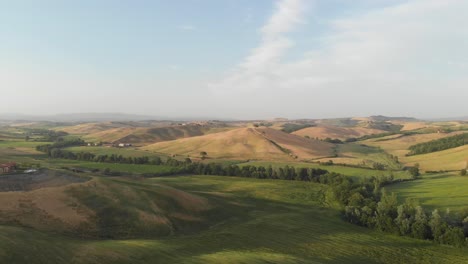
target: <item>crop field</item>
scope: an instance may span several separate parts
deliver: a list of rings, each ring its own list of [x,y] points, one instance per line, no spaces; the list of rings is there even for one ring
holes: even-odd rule
[[[468,145],[436,152],[425,154],[417,155],[406,157],[402,157],[401,159],[404,163],[409,164],[414,164],[418,163],[421,169],[430,171],[447,170],[460,170],[467,167],[468,163]]]
[[[217,216],[225,219],[210,227],[192,234],[178,235],[149,239],[98,240],[76,239],[56,234],[50,234],[18,227],[0,226],[0,262],[7,263],[180,263],[464,263],[468,255],[466,251],[448,247],[437,246],[430,242],[383,234],[343,222],[335,210],[320,208],[320,191],[323,187],[317,184],[298,182],[281,182],[264,180],[208,176],[189,176],[187,177],[166,177],[147,180],[148,186],[161,184],[172,187],[229,205],[225,210],[217,211]]]
[[[420,143],[426,142],[437,139],[448,137],[459,134],[457,131],[453,133],[440,133],[420,134],[405,136],[401,136],[394,139],[386,140],[382,140],[381,138],[362,141],[363,144],[367,145],[381,148],[390,154],[396,155],[400,157],[405,156],[408,152],[408,148],[413,145]]]
[[[389,154],[385,153],[382,149],[354,143],[350,143],[348,144],[343,144],[337,145],[336,150],[338,157],[332,158],[319,159],[318,161],[325,162],[331,160],[335,163],[337,163],[366,166],[372,168],[374,163],[379,163],[385,165],[386,169],[395,170],[399,170],[402,166],[393,159],[391,158]]]
[[[322,126],[318,126],[314,127],[305,128],[292,133],[301,136],[307,136],[311,138],[317,138],[324,139],[326,138],[339,139],[343,140],[349,138],[353,138],[351,137],[357,138],[365,135],[378,134],[385,132],[386,131],[375,129],[371,129],[360,127],[344,127]]]
[[[44,154],[35,150],[36,145],[47,144],[43,142],[36,142],[14,141],[0,141],[0,162],[7,162],[11,161],[24,162],[35,162],[35,158],[44,156]]]
[[[421,170],[459,170],[466,166],[466,162],[468,158],[468,149],[466,146],[420,155],[411,156],[407,157],[406,155],[409,151],[408,148],[412,145],[459,134],[464,132],[453,132],[451,133],[440,133],[420,134],[405,136],[396,136],[396,135],[386,138],[373,139],[362,141],[361,143],[366,145],[380,148],[390,154],[397,156],[402,164],[409,166],[413,166],[414,164],[419,163]]]
[[[468,208],[468,176],[463,177],[452,173],[447,173],[443,174],[428,174],[423,176],[422,179],[411,182],[405,182],[391,185],[386,188],[388,192],[396,192],[402,201],[407,198],[412,198],[417,199],[419,203],[431,209],[438,209],[443,212],[447,209],[454,211],[458,211],[464,208]]]

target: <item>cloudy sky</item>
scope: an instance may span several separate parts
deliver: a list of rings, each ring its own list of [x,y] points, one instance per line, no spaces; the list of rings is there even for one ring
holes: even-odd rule
[[[433,117],[468,116],[468,0],[185,0],[82,0],[78,1],[66,0],[0,0],[0,113],[48,114],[88,112],[118,112],[175,117],[205,117],[250,119],[279,117],[309,118],[379,115]]]

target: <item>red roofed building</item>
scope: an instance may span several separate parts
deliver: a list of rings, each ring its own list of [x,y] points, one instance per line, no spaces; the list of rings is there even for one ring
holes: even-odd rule
[[[15,162],[11,162],[4,164],[0,164],[0,172],[3,173],[8,173],[14,171],[17,165]]]

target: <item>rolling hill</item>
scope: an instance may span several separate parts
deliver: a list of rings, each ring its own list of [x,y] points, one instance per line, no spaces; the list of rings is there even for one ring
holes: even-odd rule
[[[179,125],[173,126],[151,127],[122,127],[104,130],[96,133],[92,133],[84,136],[84,140],[99,142],[97,141],[117,143],[130,143],[140,145],[172,140],[183,138],[198,136],[220,131],[228,130],[229,128],[222,125],[201,125],[195,124],[193,125]]]
[[[293,134],[298,135],[303,137],[307,136],[311,138],[316,138],[323,139],[328,138],[344,140],[348,138],[356,138],[367,135],[383,133],[387,131],[382,130],[369,128],[359,127],[349,127],[327,126],[318,126],[316,127],[312,127],[306,128],[293,132]]]
[[[161,212],[168,212],[166,208],[189,208],[188,213],[204,206],[206,201],[219,203],[220,209],[211,215],[209,219],[218,218],[211,226],[186,235],[176,235],[168,237],[160,237],[121,239],[93,239],[79,238],[58,234],[54,232],[40,232],[29,228],[7,225],[0,225],[0,263],[7,263],[138,263],[185,263],[192,264],[243,263],[394,263],[466,263],[467,255],[466,250],[445,246],[439,246],[432,242],[378,232],[342,221],[337,211],[323,207],[321,200],[324,185],[294,181],[283,181],[213,176],[181,176],[179,177],[164,177],[134,182],[128,182],[121,179],[111,182],[119,185],[119,192],[114,193],[113,197],[121,198],[120,203],[127,207],[135,203],[127,198],[134,194],[138,198],[148,196],[150,203],[146,203],[146,209],[155,204],[161,207]],[[166,190],[177,190],[182,193],[165,192],[157,186],[165,186]],[[158,193],[166,194],[159,200],[154,199]],[[122,226],[114,226],[116,231]],[[99,199],[97,204],[103,203]]]
[[[167,142],[156,143],[145,147],[142,149],[170,154],[187,155],[198,157],[200,152],[205,151],[210,158],[223,159],[255,159],[278,160],[285,160],[292,159],[293,156],[298,156],[299,159],[311,159],[329,156],[331,153],[333,145],[328,143],[304,138],[299,136],[268,128],[240,128],[234,130]]]
[[[363,144],[380,148],[388,153],[399,157],[400,162],[407,165],[412,165],[416,163],[419,163],[421,170],[459,170],[464,167],[468,158],[468,150],[467,146],[463,146],[459,147],[431,153],[413,156],[406,156],[409,152],[409,147],[416,144],[457,135],[463,133],[463,131],[457,131],[459,132],[445,133],[415,134],[416,135],[393,135],[389,137],[368,140],[362,141]]]
[[[205,214],[216,208],[215,204],[202,197],[160,184],[152,185],[146,185],[121,179],[90,178],[85,182],[75,176],[54,171],[46,171],[38,175],[44,179],[40,182],[35,180],[29,184],[25,190],[19,192],[17,180],[0,178],[0,186],[13,188],[18,191],[7,191],[0,190],[0,224],[16,224],[42,231],[51,231],[58,233],[77,235],[83,237],[116,238],[168,236],[172,234],[190,232],[211,224],[217,218],[207,218]],[[31,182],[25,179],[26,184]],[[31,190],[30,186],[36,187]]]

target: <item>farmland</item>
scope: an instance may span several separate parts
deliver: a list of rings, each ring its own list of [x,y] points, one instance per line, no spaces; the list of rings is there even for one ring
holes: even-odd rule
[[[240,123],[214,128],[202,135],[187,135],[182,138],[144,143],[140,146],[120,148],[105,146],[70,146],[62,149],[76,154],[90,153],[96,156],[118,156],[135,159],[100,161],[94,158],[89,160],[54,158],[35,148],[52,142],[34,142],[45,137],[39,135],[27,142],[28,129],[24,127],[7,128],[0,143],[0,162],[16,161],[24,168],[33,167],[40,171],[33,175],[17,174],[0,176],[0,185],[4,184],[0,197],[4,202],[0,207],[0,262],[21,263],[126,263],[135,262],[153,264],[155,260],[166,263],[391,263],[399,262],[424,263],[463,263],[468,253],[465,249],[438,245],[432,242],[380,232],[346,222],[343,218],[343,206],[332,198],[330,186],[317,182],[290,180],[278,180],[216,176],[198,176],[181,173],[184,165],[173,165],[164,162],[173,159],[183,162],[189,157],[194,164],[247,167],[280,169],[286,167],[320,169],[345,176],[358,182],[364,182],[375,177],[383,181],[396,181],[384,187],[387,192],[397,194],[400,204],[407,198],[417,199],[428,210],[439,209],[442,213],[449,207],[453,217],[465,210],[468,200],[464,192],[467,177],[457,176],[460,169],[466,165],[466,146],[406,157],[410,145],[460,133],[432,133],[430,123],[407,125],[406,129],[417,129],[418,133],[408,134],[395,132],[357,141],[333,143],[297,135],[281,131],[284,121],[266,127]],[[87,132],[111,135],[115,131],[146,131],[155,129],[151,123],[139,123],[104,124],[94,123],[65,127],[56,127],[56,131],[66,130],[73,133],[62,136],[62,141],[80,138],[87,142]],[[455,172],[422,175],[417,178],[404,168],[417,162],[423,171],[456,170]],[[337,131],[354,129],[364,131],[375,129],[362,127],[368,120],[338,121],[342,125]],[[139,157],[161,158],[162,164],[134,164]],[[164,177],[148,178],[155,175],[173,175]],[[157,124],[159,132],[166,124]],[[207,152],[206,158],[201,157],[201,152]],[[33,243],[35,248],[27,249]]]
[[[463,263],[467,256],[465,251],[448,247],[441,247],[428,242],[384,234],[346,223],[339,219],[336,210],[322,208],[317,201],[318,192],[322,187],[316,184],[305,184],[294,182],[283,182],[279,185],[276,181],[206,176],[166,177],[148,180],[144,183],[150,188],[154,185],[164,185],[201,196],[211,201],[218,201],[222,204],[231,205],[215,213],[223,220],[209,229],[203,229],[191,234],[155,238],[112,240],[79,240],[60,235],[28,230],[18,227],[0,226],[0,233],[0,258],[3,262],[16,263],[64,263],[126,263],[134,261],[141,263],[152,263],[156,260],[166,263],[288,263],[394,263],[399,262],[422,263]],[[120,182],[124,186],[131,183]]]

